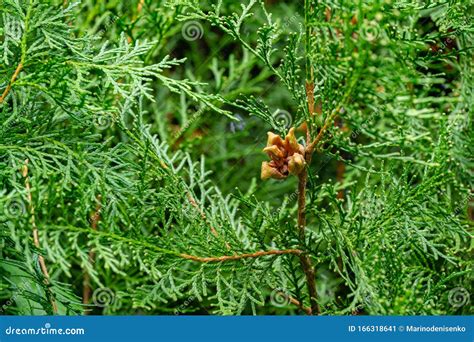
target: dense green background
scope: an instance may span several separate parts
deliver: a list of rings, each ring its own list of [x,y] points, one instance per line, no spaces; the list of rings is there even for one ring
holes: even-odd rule
[[[264,1],[266,11],[257,1],[249,10],[237,1],[82,1],[72,6],[68,1],[36,1],[0,0],[0,91],[6,95],[0,106],[0,268],[1,272],[0,299],[2,314],[53,314],[52,300],[56,302],[59,314],[212,314],[304,314],[287,296],[308,305],[305,283],[297,258],[289,256],[223,263],[200,264],[178,258],[168,251],[203,256],[233,255],[268,249],[304,248],[314,262],[322,314],[472,314],[472,210],[473,8],[468,1],[327,1]],[[337,111],[337,124],[330,127],[309,168],[307,241],[300,241],[296,235],[296,176],[283,181],[261,181],[259,176],[268,130],[284,135],[289,128],[307,121],[314,137],[332,111]],[[323,114],[309,115],[304,83],[313,69],[316,101]],[[44,254],[51,278],[46,286],[37,257]],[[41,248],[35,248],[31,233],[36,225],[40,233]],[[90,298],[84,307],[83,287],[90,287]],[[20,62],[23,67],[14,83],[10,82]],[[27,178],[20,171],[29,159]],[[210,232],[209,226],[220,232],[217,237]],[[192,193],[197,206],[187,196]]]

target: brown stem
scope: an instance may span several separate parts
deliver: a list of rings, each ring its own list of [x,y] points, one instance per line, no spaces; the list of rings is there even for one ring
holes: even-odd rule
[[[31,224],[33,228],[33,239],[35,247],[39,249],[41,248],[38,229],[35,219],[35,212],[32,199],[32,195],[29,176],[28,175],[28,164],[30,160],[26,159],[22,168],[22,175],[25,179],[25,185],[29,210],[31,217]],[[50,277],[45,261],[44,257],[42,255],[38,255],[39,264],[41,269],[44,276],[44,284],[48,287],[47,291],[49,291],[49,298],[53,309],[53,313],[57,315],[57,305],[55,300],[49,288],[50,281]]]
[[[339,108],[336,111],[335,109],[326,120],[323,126],[318,133],[315,139],[306,147],[305,152],[306,154],[311,156],[314,151],[316,147],[323,137],[325,132],[334,118]]]
[[[301,255],[304,251],[297,249],[275,250],[261,251],[236,255],[228,255],[216,257],[201,257],[164,249],[154,244],[143,242],[140,244],[151,250],[157,251],[162,254],[199,262],[223,262],[249,258],[255,258],[276,255],[287,255],[291,254],[296,255]],[[88,229],[74,227],[72,226],[66,226],[70,229],[73,228],[80,232],[87,234],[92,234],[106,236],[110,238],[116,238],[122,241],[133,244],[136,240],[121,237],[117,235],[104,232],[100,232]]]
[[[304,1],[305,19],[304,18],[306,32],[305,36],[306,72],[306,82],[305,86],[308,105],[308,110],[312,121],[315,111],[314,88],[314,77],[313,68],[310,57],[310,52],[313,48],[311,42],[311,38],[313,31],[310,25],[310,15],[314,10],[311,2],[307,0]],[[310,302],[311,308],[309,314],[319,314],[320,310],[317,301],[317,293],[315,279],[315,272],[308,255],[304,254],[300,254],[300,264],[305,274],[308,291],[310,298]],[[305,244],[305,233],[306,219],[305,215],[306,197],[307,168],[298,177],[298,216],[297,220],[300,243]],[[305,159],[306,165],[310,165],[312,154],[314,148],[311,141],[311,128],[307,122],[306,140]]]
[[[357,81],[358,77],[355,77],[352,81],[347,90],[342,100],[337,107],[333,109],[333,110],[325,120],[323,127],[321,128],[316,137],[306,148],[305,151],[306,155],[311,156],[319,143],[322,139],[326,131],[337,115],[343,107],[350,96],[353,88]]]
[[[315,280],[315,272],[308,255],[300,254],[299,256],[302,269],[305,274],[308,291],[310,298],[310,303],[311,307],[308,314],[312,315],[313,313],[320,314],[320,309],[317,300],[317,292]],[[298,233],[301,243],[304,243],[305,239],[305,233],[306,219],[305,215],[306,199],[306,194],[305,194],[307,179],[307,171],[306,169],[299,175],[298,190],[298,216],[297,220],[298,228]],[[309,62],[306,66],[307,72],[307,78],[305,86],[308,105],[308,111],[311,117],[315,115],[315,109],[313,71]],[[316,139],[318,139],[316,143],[311,142],[310,128],[307,124],[306,129],[306,141],[307,147],[305,150],[305,160],[307,165],[310,165],[312,154],[314,150],[314,147],[322,137],[323,129],[321,129]],[[307,51],[309,47],[309,38],[310,31],[307,25]],[[305,9],[309,6],[305,1]]]
[[[10,91],[13,84],[18,76],[20,72],[23,68],[23,64],[20,62],[17,67],[14,73],[11,78],[9,83],[3,92],[0,98],[0,104],[3,103],[4,100]]]
[[[302,255],[303,251],[296,249],[290,249],[286,250],[279,250],[261,251],[253,253],[249,253],[237,255],[228,256],[212,257],[202,257],[185,254],[178,255],[182,258],[199,262],[221,262],[237,260],[247,258],[254,258],[271,255],[282,255],[287,254]]]
[[[289,295],[284,292],[280,291],[279,290],[278,294],[285,297],[286,298],[293,304],[295,305],[305,312],[306,314],[311,315],[312,313],[312,312],[311,308],[307,307],[304,306],[301,302]]]
[[[343,161],[338,160],[336,166],[336,180],[341,184],[344,182],[345,174],[346,167]],[[343,198],[344,200],[344,189],[340,189],[337,194],[337,198],[342,200]]]
[[[305,208],[306,202],[305,191],[307,179],[307,172],[303,171],[299,176],[298,189],[298,216],[297,220],[298,224],[298,232],[300,240],[304,241],[306,220],[305,215]]]
[[[337,160],[336,165],[336,181],[342,185],[344,181],[346,168],[344,162],[340,160]],[[344,123],[341,119],[336,117],[334,123],[334,125],[340,129],[341,131],[345,131],[346,130],[344,124]],[[340,189],[337,194],[337,198],[342,200],[343,198],[344,200],[344,193],[345,195],[344,189]]]
[[[319,305],[317,302],[317,292],[315,278],[315,272],[314,268],[311,263],[309,256],[305,254],[299,254],[300,263],[305,274],[308,291],[310,296],[311,314],[315,314],[320,315],[320,310]],[[307,178],[307,170],[301,173],[299,177],[298,190],[298,232],[300,240],[304,243],[305,239],[305,232],[306,220],[305,213],[306,197],[305,193]],[[307,156],[306,159],[309,165],[310,159],[311,161],[311,156]]]
[[[84,271],[83,288],[83,304],[89,304],[91,296],[91,292],[90,275],[87,270]],[[97,195],[97,204],[94,213],[90,216],[91,228],[93,230],[97,230],[97,227],[100,220],[100,213],[102,209],[101,199],[101,195]],[[95,252],[91,249],[88,254],[89,263],[93,264],[95,259]],[[84,315],[86,315],[90,312],[88,310],[84,310]]]

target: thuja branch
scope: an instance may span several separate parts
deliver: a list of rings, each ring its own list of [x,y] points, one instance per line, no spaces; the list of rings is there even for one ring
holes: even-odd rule
[[[309,166],[315,149],[322,140],[328,128],[329,128],[337,114],[349,98],[357,77],[354,77],[353,81],[350,85],[340,104],[336,107],[326,119],[323,126],[318,133],[315,139],[304,148],[304,155],[305,165]],[[304,242],[305,238],[306,216],[305,217],[306,205],[306,197],[307,167],[298,175],[298,217],[297,221],[298,225],[298,232],[300,241]],[[315,270],[308,255],[301,254],[300,257],[300,263],[305,274],[308,290],[310,297],[311,308],[313,312],[319,314],[320,312],[320,308],[317,302],[317,291],[315,279]],[[308,98],[308,104],[310,111],[314,103],[310,103],[310,98]],[[312,141],[307,128],[307,142]]]
[[[327,130],[330,126],[340,110],[341,110],[349,98],[356,81],[358,77],[354,77],[348,89],[339,105],[336,107],[326,119],[315,139],[304,148],[304,158],[306,166],[310,165],[313,153],[318,145],[322,140]],[[304,242],[305,238],[306,216],[305,217],[306,203],[307,168],[305,167],[303,171],[298,176],[298,221],[298,232],[300,241]],[[301,254],[300,257],[300,262],[306,278],[308,290],[310,297],[311,308],[313,312],[319,314],[320,312],[320,308],[317,302],[317,290],[315,280],[315,270],[308,255]],[[307,141],[311,141],[308,128],[307,133]],[[310,109],[315,104],[307,103]]]
[[[9,93],[20,72],[21,72],[25,63],[27,48],[27,35],[29,26],[29,22],[31,17],[33,6],[33,1],[30,1],[25,18],[23,33],[21,43],[21,59],[10,80],[7,86],[3,92],[0,98],[0,104],[2,104]]]
[[[305,86],[307,105],[309,116],[309,123],[315,114],[314,83],[314,75],[310,55],[312,49],[311,44],[312,29],[309,23],[309,16],[313,9],[308,0],[305,0],[304,4],[305,10],[305,65],[306,77]],[[309,151],[302,146],[297,146],[298,151],[302,154],[303,166],[296,175],[298,176],[298,209],[297,226],[299,239],[301,243],[305,244],[305,232],[306,220],[305,213],[306,199],[305,195],[307,179],[307,170],[305,166],[310,164],[311,160],[312,151]],[[317,292],[315,280],[315,272],[310,260],[309,256],[304,253],[299,256],[301,266],[305,275],[309,296],[309,300],[311,306],[307,312],[310,315],[314,313],[319,314],[320,310],[317,300]],[[308,147],[311,143],[310,128],[306,122],[306,144]],[[289,141],[296,140],[290,137]]]
[[[307,286],[309,294],[312,313],[320,314],[320,309],[319,305],[317,301],[317,292],[314,267],[312,265],[309,256],[305,254],[300,254],[300,260],[301,266],[305,274]],[[307,180],[307,171],[306,170],[299,176],[298,195],[298,229],[299,237],[300,241],[305,242],[305,233],[306,219],[305,215],[306,197],[305,193]]]
[[[281,137],[269,132],[267,144],[263,151],[267,153],[272,161],[262,163],[261,178],[265,179],[269,178],[284,179],[290,174],[297,176],[299,180],[298,191],[298,213],[297,226],[300,243],[305,244],[305,228],[306,224],[305,213],[305,194],[307,175],[307,170],[306,165],[309,165],[311,158],[311,153],[308,153],[302,145],[297,142],[294,132],[294,128],[291,128],[284,140]],[[305,275],[309,294],[312,313],[321,313],[317,301],[317,294],[315,280],[315,272],[308,255],[301,253],[299,255],[301,266]]]
[[[34,244],[37,249],[41,248],[38,229],[35,218],[35,210],[33,205],[31,189],[30,183],[30,179],[28,175],[28,164],[30,160],[26,159],[22,168],[22,175],[25,180],[25,186],[27,195],[27,199],[29,211],[31,218],[31,223],[33,230],[33,236]],[[50,283],[50,278],[47,266],[44,258],[42,255],[38,255],[38,259],[40,266],[42,272],[44,276],[44,282],[47,287]],[[56,302],[48,286],[46,292],[52,305],[53,313],[57,314],[57,307]]]
[[[201,257],[185,254],[179,254],[182,258],[199,262],[219,262],[237,260],[248,258],[256,258],[264,256],[275,255],[283,255],[287,254],[302,255],[304,251],[296,249],[289,249],[285,250],[277,250],[261,251],[253,253],[249,253],[237,255],[228,256],[212,257]]]
[[[215,262],[223,262],[240,260],[244,259],[264,257],[268,256],[291,255],[302,255],[305,251],[298,249],[292,249],[274,250],[260,251],[249,253],[231,255],[215,256],[205,257],[187,254],[159,247],[146,241],[142,241],[122,236],[114,233],[73,226],[54,226],[52,225],[48,228],[64,231],[72,231],[78,233],[83,233],[87,235],[94,235],[116,241],[122,243],[130,244],[144,248],[162,255],[172,256],[183,259],[206,263]]]

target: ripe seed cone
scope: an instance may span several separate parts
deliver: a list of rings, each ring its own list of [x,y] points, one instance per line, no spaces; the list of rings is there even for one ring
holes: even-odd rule
[[[261,179],[264,180],[271,178],[278,179],[285,179],[289,174],[298,175],[303,171],[306,164],[304,157],[304,147],[298,143],[295,134],[295,128],[291,128],[286,135],[284,140],[279,136],[271,132],[268,132],[267,146],[262,150],[270,157],[271,161],[262,163],[261,172]]]

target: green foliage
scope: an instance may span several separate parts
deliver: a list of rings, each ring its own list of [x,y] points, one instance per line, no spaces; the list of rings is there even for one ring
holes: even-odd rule
[[[106,1],[0,0],[0,313],[5,314],[168,314],[302,314],[310,302],[300,258],[294,253],[254,255],[263,251],[303,250],[314,266],[321,314],[472,314],[469,298],[472,288],[473,91],[473,32],[472,7],[466,2],[354,1],[305,1],[304,7],[293,2],[233,1]],[[324,132],[308,171],[305,238],[297,231],[297,179],[263,182],[258,178],[268,129],[283,134],[305,122],[312,137]],[[308,106],[307,88],[313,83],[315,111]],[[49,269],[49,278],[41,268],[41,255]],[[32,236],[36,226],[39,232],[39,248]],[[93,298],[84,300],[88,287]]]

